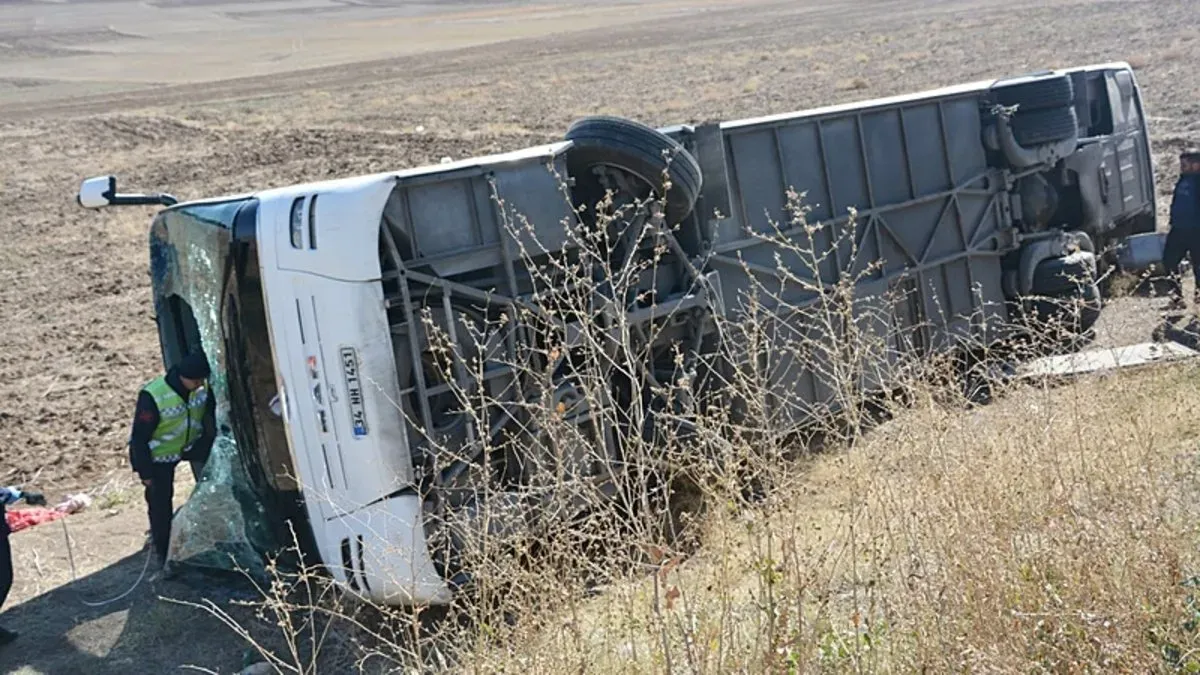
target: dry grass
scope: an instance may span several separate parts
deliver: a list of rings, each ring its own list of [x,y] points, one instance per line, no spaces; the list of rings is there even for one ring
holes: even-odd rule
[[[490,529],[505,513],[491,508],[499,486],[475,482],[483,528],[442,513],[430,521],[434,538],[454,531],[467,542],[458,563],[474,580],[446,612],[458,621],[431,622],[415,610],[368,606],[309,571],[274,570],[276,581],[255,605],[278,634],[263,639],[214,605],[206,605],[283,672],[357,668],[371,672],[422,666],[481,672],[1012,672],[1137,672],[1200,667],[1189,577],[1197,572],[1196,451],[1200,402],[1187,395],[1197,367],[1144,371],[1053,389],[992,379],[993,406],[970,406],[958,372],[939,359],[897,357],[889,366],[877,359],[895,335],[866,331],[857,277],[836,278],[813,303],[782,300],[816,288],[799,268],[819,269],[827,255],[803,243],[819,240],[827,226],[809,224],[797,199],[790,224],[767,236],[782,254],[778,280],[753,290],[721,329],[720,357],[742,366],[707,390],[691,365],[651,384],[639,368],[657,354],[653,335],[642,341],[621,314],[580,324],[576,343],[559,342],[571,316],[593,316],[598,270],[622,298],[665,254],[665,244],[651,258],[613,260],[600,230],[660,240],[654,217],[634,228],[628,215],[572,230],[581,254],[557,257],[525,250],[526,264],[554,318],[519,314],[530,335],[529,363],[509,362],[530,392],[523,424],[536,431],[519,446],[525,464],[536,467],[530,483],[503,489],[534,499],[537,523],[521,534],[500,536]],[[803,425],[772,401],[788,394],[776,372],[787,354],[817,371],[833,396],[808,408]],[[596,425],[619,435],[620,463],[593,429],[567,421],[571,411],[546,395],[563,384],[550,373],[565,358]],[[643,438],[644,402],[613,407],[610,392],[621,377],[657,392],[660,429],[687,419],[693,432]],[[484,359],[469,358],[443,336],[435,340],[445,380],[461,367],[482,380]],[[496,399],[465,384],[456,391],[463,409],[484,430]],[[588,467],[618,471],[616,499],[595,493]],[[870,395],[858,385],[873,376],[898,386],[904,397]],[[799,431],[816,428],[827,442],[824,453],[804,454]],[[783,314],[820,329],[801,337],[772,323]],[[474,455],[469,447],[440,447],[437,464]],[[473,336],[477,345],[496,344],[494,331]],[[590,518],[573,519],[581,497]],[[664,484],[680,491],[664,503]],[[484,457],[512,451],[497,444]],[[838,234],[853,241],[853,222]],[[508,330],[506,318],[488,330]],[[516,217],[511,226],[534,229]]]
[[[816,459],[765,505],[751,510],[717,509],[706,526],[704,552],[677,566],[666,565],[656,579],[611,588],[603,598],[569,607],[558,622],[513,636],[506,644],[534,646],[488,650],[467,660],[483,672],[661,672],[667,662],[683,672],[847,671],[852,672],[1149,672],[1169,669],[1175,659],[1195,668],[1195,613],[1186,581],[1196,570],[1196,469],[1197,401],[1186,394],[1198,372],[1194,367],[1101,379],[1054,391],[1024,390],[976,414],[948,410],[929,399],[876,432],[854,450]]]
[[[1190,393],[1200,369],[1189,365],[1096,379],[1059,389],[1019,388],[994,405],[973,412],[947,408],[930,395],[850,449],[841,448],[790,466],[770,499],[750,507],[726,495],[706,513],[699,552],[690,557],[667,547],[613,567],[604,585],[589,591],[577,575],[580,561],[559,559],[536,571],[499,563],[507,590],[493,607],[458,607],[467,624],[431,626],[413,614],[385,610],[383,623],[362,619],[362,608],[326,594],[317,606],[269,595],[263,605],[301,627],[329,627],[352,647],[327,647],[320,663],[360,664],[367,673],[407,664],[450,665],[463,672],[561,673],[872,672],[1194,672],[1199,641],[1192,575],[1197,572],[1197,479],[1195,439],[1200,431],[1200,404]],[[301,672],[311,655],[301,639],[295,668],[279,663],[282,672]]]

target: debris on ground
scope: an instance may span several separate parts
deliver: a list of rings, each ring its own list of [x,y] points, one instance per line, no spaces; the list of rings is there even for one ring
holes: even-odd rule
[[[1039,358],[1024,364],[1018,371],[1018,378],[1025,379],[1065,378],[1110,371],[1178,361],[1198,357],[1200,353],[1176,342],[1149,342],[1121,347],[1096,349],[1062,355]]]
[[[13,533],[38,525],[54,521],[66,516],[83,510],[91,504],[91,498],[85,494],[76,494],[68,497],[54,507],[30,507],[6,511],[5,516],[8,526]]]

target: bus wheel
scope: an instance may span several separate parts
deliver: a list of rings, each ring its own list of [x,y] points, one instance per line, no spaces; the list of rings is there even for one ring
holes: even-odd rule
[[[572,124],[565,137],[574,144],[568,152],[567,164],[569,173],[576,181],[577,197],[590,207],[603,198],[607,182],[603,175],[604,169],[616,169],[637,179],[643,194],[629,195],[641,199],[651,195],[661,199],[665,173],[670,182],[665,201],[665,215],[669,224],[679,223],[692,212],[702,186],[702,172],[696,159],[676,141],[656,130],[631,120],[605,116],[595,116],[581,119]]]

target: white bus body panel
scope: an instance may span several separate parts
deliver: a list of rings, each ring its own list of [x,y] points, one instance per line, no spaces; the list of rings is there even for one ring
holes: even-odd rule
[[[280,188],[259,193],[258,245],[266,307],[291,453],[321,558],[333,577],[373,600],[389,604],[446,603],[452,594],[432,563],[424,531],[421,498],[416,494],[405,419],[400,408],[398,378],[384,303],[378,245],[385,201],[397,183],[484,165],[497,165],[559,155],[571,144],[560,142],[500,154],[394,172]],[[300,241],[293,245],[290,213],[300,197]]]
[[[293,459],[320,556],[333,577],[375,601],[396,604],[447,602],[450,593],[429,556],[423,527],[421,499],[412,488],[413,473],[403,417],[397,404],[399,389],[379,278],[378,231],[383,204],[396,179],[392,176],[379,176],[308,186],[298,186],[260,194],[258,237],[265,299]],[[319,233],[316,249],[292,247],[289,224],[292,205],[297,197],[309,198],[318,193],[316,225]]]

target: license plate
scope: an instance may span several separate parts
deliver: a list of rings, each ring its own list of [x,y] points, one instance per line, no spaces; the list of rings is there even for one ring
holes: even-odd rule
[[[347,399],[350,415],[351,424],[355,437],[365,437],[368,432],[361,382],[359,374],[359,366],[356,351],[351,347],[342,347],[340,353],[347,392]]]

